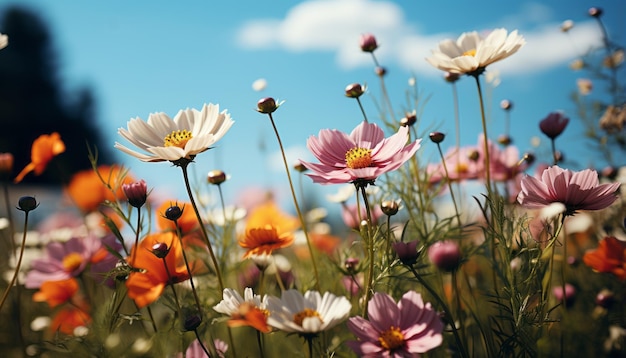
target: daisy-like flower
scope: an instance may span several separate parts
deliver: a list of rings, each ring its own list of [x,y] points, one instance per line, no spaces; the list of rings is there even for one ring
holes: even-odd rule
[[[59,133],[55,132],[49,135],[42,135],[35,139],[32,145],[31,152],[31,161],[18,175],[14,180],[15,184],[21,182],[28,173],[32,172],[36,175],[41,175],[44,171],[51,160],[56,156],[64,152],[66,148],[64,143],[61,139]]]
[[[220,139],[227,132],[234,122],[226,111],[219,112],[219,105],[211,104],[205,104],[201,110],[193,109],[180,110],[172,120],[166,113],[151,113],[146,123],[138,117],[128,121],[128,129],[121,128],[117,131],[121,136],[140,149],[148,153],[143,153],[132,150],[119,143],[115,143],[116,148],[143,161],[148,162],[170,161],[175,163],[181,159],[192,160],[198,154],[207,150]]]
[[[438,48],[432,51],[432,56],[427,58],[427,62],[441,70],[453,73],[473,75],[477,75],[482,73],[488,65],[508,57],[518,51],[525,43],[523,36],[519,35],[516,30],[508,34],[506,29],[500,28],[492,31],[484,38],[477,32],[472,32],[464,33],[455,41],[447,39],[439,43]]]
[[[327,129],[320,131],[318,137],[311,136],[307,142],[308,148],[321,163],[300,162],[313,173],[306,173],[314,182],[324,184],[338,184],[358,182],[372,183],[378,176],[397,169],[412,156],[420,147],[421,138],[407,145],[407,141],[409,137],[409,127],[400,127],[397,133],[385,139],[383,130],[375,124],[363,121],[349,135],[340,131]]]
[[[268,319],[268,324],[278,329],[286,332],[297,333],[310,336],[329,329],[335,326],[347,318],[351,309],[351,305],[348,299],[343,296],[339,297],[329,292],[324,293],[323,297],[318,291],[308,291],[303,295],[297,290],[291,289],[282,292],[281,298],[271,296],[267,298],[267,307],[270,312]]]
[[[611,273],[624,282],[626,279],[626,242],[621,241],[614,237],[610,236],[601,240],[597,249],[586,252],[583,257],[583,262],[589,267],[598,272]]]
[[[351,332],[357,336],[358,340],[347,342],[348,346],[360,357],[398,357],[417,356],[441,345],[442,341],[443,323],[436,312],[429,303],[424,303],[420,294],[413,291],[406,292],[397,304],[392,297],[384,293],[375,292],[368,306],[368,313],[369,321],[359,316],[350,318],[347,325]]]
[[[299,220],[280,211],[276,204],[270,201],[255,208],[251,213],[246,224],[245,234],[239,241],[239,245],[248,251],[242,257],[247,258],[253,255],[270,255],[274,250],[286,247],[291,245],[295,239],[294,232],[300,225]]]
[[[223,300],[212,308],[216,311],[231,317],[228,322],[228,326],[233,327],[246,326],[250,326],[264,333],[270,332],[271,330],[267,323],[268,312],[265,308],[266,304],[265,299],[261,299],[260,295],[254,294],[252,289],[248,287],[244,289],[244,298],[236,291],[230,288],[223,289]]]
[[[526,175],[521,180],[521,190],[516,200],[523,206],[530,209],[539,209],[556,202],[564,204],[566,208],[565,215],[573,215],[579,210],[601,210],[611,205],[617,198],[616,193],[621,183],[599,184],[598,173],[590,169],[575,172],[555,166],[544,169],[541,179]]]

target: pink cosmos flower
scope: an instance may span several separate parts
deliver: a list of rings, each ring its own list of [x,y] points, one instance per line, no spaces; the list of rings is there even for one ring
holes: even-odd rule
[[[470,147],[454,147],[449,149],[444,156],[445,163],[448,173],[449,180],[454,181],[459,181],[477,179],[479,175],[479,161],[477,156],[478,152],[476,147],[472,146]],[[430,183],[437,183],[445,177],[445,171],[442,163],[435,164],[429,164],[427,168]]]
[[[314,182],[324,184],[333,184],[350,183],[362,181],[369,183],[373,182],[378,176],[397,169],[416,153],[420,146],[421,138],[407,145],[407,141],[409,137],[409,127],[400,127],[397,133],[385,139],[383,130],[375,124],[363,121],[349,135],[340,131],[327,129],[320,131],[318,137],[311,136],[307,142],[308,148],[320,162],[319,164],[301,161],[304,166],[313,172],[305,174],[312,178]]]
[[[119,251],[122,247],[113,235],[108,235],[102,238],[93,235],[89,235],[84,237],[75,237],[63,243],[59,242],[51,242],[46,247],[46,253],[43,258],[34,260],[31,265],[31,269],[25,277],[25,288],[39,288],[45,281],[58,281],[67,279],[77,276],[89,267],[91,274],[97,281],[101,282],[105,280],[107,272],[114,268],[118,259],[107,250],[107,246],[113,250]]]
[[[348,346],[360,357],[399,357],[416,356],[420,353],[424,353],[440,345],[443,340],[442,334],[443,324],[436,311],[431,307],[430,303],[424,303],[420,294],[413,291],[407,291],[397,304],[392,297],[384,293],[376,292],[369,303],[368,308],[369,321],[359,316],[350,318],[347,324],[351,332],[357,336],[358,340],[347,342]]]
[[[542,208],[552,203],[557,202],[564,204],[566,208],[565,215],[573,215],[579,210],[600,210],[609,206],[617,199],[616,192],[619,188],[620,183],[599,184],[598,173],[590,169],[575,172],[555,166],[551,166],[543,171],[540,179],[526,175],[521,182],[522,191],[518,195],[517,201],[523,206],[530,209],[537,209]]]
[[[528,166],[526,161],[520,162],[519,150],[514,145],[509,145],[502,149],[495,143],[488,139],[487,143],[489,152],[490,166],[490,176],[492,180],[504,182],[513,179],[519,174],[526,170]],[[484,142],[484,134],[479,134],[478,143],[476,147],[480,158],[477,162],[479,176],[483,177],[485,176],[484,159],[484,151],[485,147]]]

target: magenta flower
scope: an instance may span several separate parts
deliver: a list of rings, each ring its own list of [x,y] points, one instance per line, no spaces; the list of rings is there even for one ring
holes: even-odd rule
[[[378,176],[397,169],[416,153],[420,146],[421,138],[407,145],[407,141],[409,137],[409,127],[400,127],[397,133],[385,139],[383,130],[375,124],[363,121],[349,135],[340,131],[327,129],[320,131],[318,137],[311,136],[307,142],[308,148],[320,162],[319,164],[301,161],[304,166],[312,172],[305,174],[312,178],[314,182],[324,184],[334,184],[359,182],[372,183]]]
[[[540,121],[539,126],[542,132],[551,139],[555,139],[557,137],[562,133],[569,122],[569,118],[565,117],[561,112],[551,112],[547,117]]]
[[[377,41],[374,35],[373,35],[369,33],[365,33],[367,34],[362,34],[360,38],[359,44],[363,52],[371,52],[375,51],[378,47]]]
[[[521,182],[522,191],[518,195],[517,201],[523,206],[530,209],[539,209],[556,202],[564,204],[566,208],[565,215],[573,215],[579,210],[601,210],[611,205],[617,198],[616,193],[619,188],[620,183],[599,184],[598,173],[590,169],[574,172],[557,166],[553,166],[544,170],[540,179],[526,175]]]
[[[384,293],[376,292],[369,303],[368,308],[369,321],[359,316],[350,318],[347,325],[351,332],[357,336],[358,340],[346,342],[348,346],[360,357],[404,357],[418,355],[441,345],[443,339],[442,334],[443,324],[436,311],[432,308],[430,303],[424,303],[420,294],[413,291],[407,291],[396,305],[392,297]]]

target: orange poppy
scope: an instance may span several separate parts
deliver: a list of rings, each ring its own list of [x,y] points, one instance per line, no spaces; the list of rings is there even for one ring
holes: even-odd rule
[[[267,323],[267,319],[269,312],[266,310],[261,309],[248,302],[243,302],[238,308],[236,313],[232,314],[230,319],[226,322],[229,327],[251,326],[261,332],[266,333],[270,332],[271,330]]]
[[[280,211],[274,202],[270,201],[255,208],[252,212],[247,220],[245,234],[239,241],[239,245],[247,250],[243,257],[246,258],[255,255],[260,255],[264,254],[269,255],[275,250],[289,246],[294,242],[294,232],[300,225],[299,220]]]
[[[167,209],[173,206],[178,206],[182,211],[182,215],[177,219],[177,223],[180,228],[182,233],[185,234],[199,227],[197,218],[193,209],[190,203],[178,203],[175,201],[165,201],[157,210],[157,227],[163,231],[175,231],[176,227],[175,223],[167,218],[165,216]]]
[[[73,335],[74,331],[77,327],[90,325],[91,319],[89,314],[84,310],[76,306],[68,305],[57,312],[50,325],[50,330],[53,332],[60,332],[69,335]]]
[[[584,263],[595,271],[614,274],[617,277],[622,280],[626,280],[626,242],[621,241],[614,237],[610,236],[601,240],[597,249],[586,252],[583,257]]]
[[[49,135],[42,135],[35,139],[32,145],[31,152],[31,161],[18,175],[14,180],[15,184],[21,182],[26,175],[34,170],[35,175],[41,175],[53,157],[62,153],[65,151],[65,144],[61,139],[59,133],[55,132]]]
[[[150,235],[144,238],[140,243],[138,247],[134,247],[131,253],[130,259],[133,263],[133,265],[138,271],[132,272],[126,282],[129,297],[134,300],[138,307],[142,308],[153,302],[161,295],[168,284],[173,284],[187,280],[190,276],[186,269],[182,256],[182,249],[179,238],[172,232],[165,232]],[[156,255],[165,256],[161,259]]]
[[[122,188],[122,184],[134,182],[134,179],[128,175],[124,175],[125,171],[123,167],[115,165],[111,166],[105,165],[97,166],[97,172],[92,169],[84,170],[74,174],[66,190],[67,194],[78,208],[84,212],[91,212],[97,210],[100,205],[107,200],[112,201],[125,198]],[[111,186],[111,190],[106,186]]]
[[[73,278],[57,281],[47,281],[42,284],[39,291],[33,295],[33,301],[38,302],[47,302],[50,307],[52,308],[71,300],[74,295],[78,290],[78,282]]]

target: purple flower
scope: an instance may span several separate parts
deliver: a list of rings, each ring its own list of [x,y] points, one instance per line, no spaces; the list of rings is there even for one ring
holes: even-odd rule
[[[429,258],[434,265],[441,270],[450,272],[455,270],[459,266],[461,259],[461,252],[458,243],[448,240],[446,241],[439,241],[429,247],[428,252]]]
[[[418,241],[414,240],[406,243],[404,242],[397,242],[393,243],[393,248],[401,262],[406,265],[412,265],[417,262],[418,254],[417,249]]]
[[[517,201],[523,206],[530,209],[539,209],[556,202],[564,204],[566,208],[565,215],[573,215],[579,210],[601,210],[611,205],[617,198],[616,193],[619,188],[620,183],[599,184],[598,173],[590,169],[575,172],[555,166],[544,169],[541,179],[526,175],[521,182],[521,191],[518,196]]]
[[[122,188],[127,198],[130,205],[136,208],[142,207],[145,203],[147,199],[147,186],[146,182],[142,179],[142,180],[135,182],[127,184],[123,184]]]
[[[116,251],[122,248],[113,235],[109,235],[102,238],[91,235],[84,237],[75,237],[65,242],[51,242],[46,247],[46,252],[43,258],[34,260],[31,265],[31,269],[25,277],[25,288],[39,288],[45,281],[56,281],[68,279],[77,276],[89,267],[92,275],[96,280],[100,282],[104,281],[107,272],[114,268],[117,260],[112,254],[107,251],[107,246]]]
[[[360,43],[360,48],[365,52],[371,52],[375,51],[378,47],[377,41],[374,35],[370,34],[371,33],[361,34],[359,45]]]
[[[431,307],[430,303],[424,303],[420,294],[413,291],[406,292],[397,304],[391,296],[378,292],[374,294],[368,306],[368,313],[369,321],[359,316],[350,318],[347,325],[351,332],[357,336],[358,340],[346,342],[348,346],[360,357],[405,357],[424,353],[442,344],[443,339],[442,334],[443,324],[436,311]]]
[[[542,132],[551,139],[555,139],[557,137],[563,132],[569,121],[569,118],[565,117],[561,112],[551,112],[547,117],[540,121],[539,126]]]

